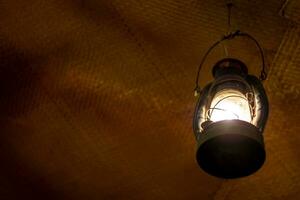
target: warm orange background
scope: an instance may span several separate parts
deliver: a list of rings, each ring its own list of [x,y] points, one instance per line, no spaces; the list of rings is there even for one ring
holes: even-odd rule
[[[195,142],[192,130],[192,118],[196,100],[193,96],[194,82],[198,64],[207,48],[227,31],[227,13],[224,1],[176,0],[46,0],[2,0],[0,4],[0,193],[0,199],[93,199],[110,200],[114,199],[147,200],[202,199],[250,200],[300,199],[300,136],[299,131],[300,107],[299,100],[300,83],[299,2],[292,0],[285,4],[283,0],[234,1],[232,25],[254,36],[263,46],[268,64],[269,78],[265,83],[270,101],[270,115],[265,134],[267,161],[260,171],[247,178],[226,181],[209,176],[199,169],[195,161]],[[252,73],[258,74],[260,63],[259,54],[253,43],[244,39],[237,39],[226,44],[230,55],[241,59],[248,65]],[[207,60],[200,75],[202,87],[211,77],[211,65],[224,56],[223,48],[217,48]],[[279,15],[280,8],[286,15]]]

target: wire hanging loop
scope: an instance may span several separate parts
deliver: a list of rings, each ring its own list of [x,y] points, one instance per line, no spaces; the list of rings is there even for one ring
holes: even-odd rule
[[[264,81],[267,77],[265,62],[265,60],[263,50],[259,43],[258,42],[254,37],[247,33],[244,33],[238,30],[236,31],[223,36],[220,40],[214,43],[207,51],[204,55],[202,59],[198,68],[196,80],[195,84],[196,86],[194,90],[194,95],[197,96],[201,93],[201,89],[199,85],[199,77],[201,69],[207,57],[213,49],[217,46],[222,42],[226,40],[230,40],[235,38],[236,37],[246,37],[253,41],[256,45],[259,50],[261,57],[262,63],[262,67],[261,72],[259,78],[262,81]]]
[[[228,13],[227,21],[228,23],[228,32],[230,32],[231,28],[231,12],[233,5],[233,4],[234,3],[230,2],[225,5],[227,5]]]

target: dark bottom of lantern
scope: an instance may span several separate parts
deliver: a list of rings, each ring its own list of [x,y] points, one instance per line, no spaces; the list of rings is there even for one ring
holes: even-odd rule
[[[222,178],[237,178],[247,176],[257,171],[263,164],[265,160],[265,154],[263,136],[255,126],[246,122],[238,120],[226,120],[213,123],[206,128],[198,139],[198,146],[197,155],[196,155],[198,163],[203,170],[212,175]]]

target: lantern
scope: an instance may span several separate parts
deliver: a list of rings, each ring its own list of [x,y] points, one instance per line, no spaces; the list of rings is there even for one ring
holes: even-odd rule
[[[203,88],[200,93],[194,114],[193,127],[197,142],[197,148],[196,159],[201,168],[206,172],[212,175],[223,178],[236,178],[246,176],[251,174],[258,170],[264,163],[266,154],[264,147],[263,131],[268,117],[268,101],[265,91],[261,82],[257,77],[248,74],[248,70],[245,64],[239,60],[231,58],[225,58],[216,63],[213,68],[212,72],[214,80]]]

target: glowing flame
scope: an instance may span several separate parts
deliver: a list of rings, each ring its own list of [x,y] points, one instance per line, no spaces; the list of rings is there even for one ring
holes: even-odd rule
[[[233,91],[231,90],[229,91],[225,91],[217,93],[214,98],[211,105],[210,112],[210,120],[215,122],[216,121],[226,120],[237,119],[249,122],[251,122],[251,114],[249,105],[248,101],[245,96],[241,93],[237,91]]]

